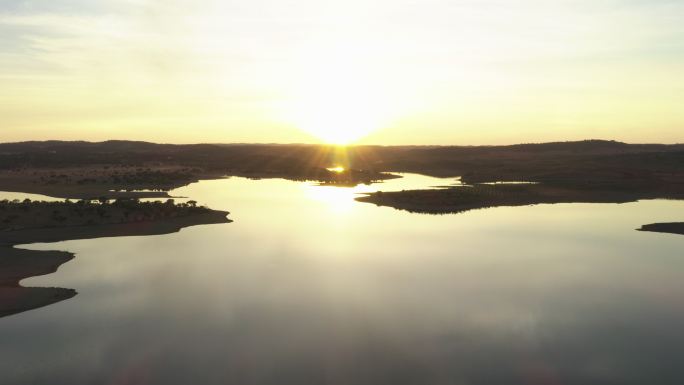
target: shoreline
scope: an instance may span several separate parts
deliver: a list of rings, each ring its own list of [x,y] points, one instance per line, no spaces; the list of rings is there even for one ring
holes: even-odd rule
[[[497,207],[511,207],[541,204],[574,203],[626,203],[646,199],[671,199],[680,200],[684,199],[684,189],[633,189],[611,185],[589,188],[585,188],[546,184],[480,184],[471,186],[463,186],[441,189],[408,190],[391,192],[376,192],[357,197],[356,201],[388,207],[413,213],[428,214],[456,214],[473,210]]]
[[[171,218],[149,221],[91,225],[72,225],[68,226],[35,228],[0,232],[0,247],[14,247],[18,245],[37,243],[52,243],[71,240],[77,240],[129,236],[144,236],[168,234],[178,232],[184,228],[201,225],[229,223],[233,221],[227,218],[229,212],[225,211],[211,210],[205,213],[189,215],[184,217]]]
[[[218,180],[233,177],[241,177],[251,179],[269,179],[280,178],[293,181],[314,182],[332,186],[339,186],[375,183],[402,177],[393,173],[353,169],[335,172],[322,168],[305,169],[300,172],[266,171],[248,171],[227,169],[218,171],[195,170],[179,175],[169,171],[167,167],[153,168],[152,174],[159,180],[152,179],[147,180],[130,170],[117,171],[106,165],[86,166],[87,171],[83,171],[79,168],[29,168],[19,171],[0,170],[0,189],[5,192],[41,195],[56,199],[97,199],[101,198],[114,199],[162,199],[175,198],[169,192],[204,180]],[[84,174],[90,177],[79,180]],[[129,178],[136,182],[130,182],[124,179]],[[89,181],[81,185],[81,180]]]
[[[668,223],[656,223],[644,225],[640,228],[636,230],[646,232],[651,232],[669,234],[680,235],[684,235],[684,222],[672,222]]]
[[[72,298],[77,295],[76,290],[72,289],[53,287],[25,287],[20,284],[22,280],[33,277],[51,274],[57,271],[61,265],[70,261],[76,256],[72,253],[61,251],[37,251],[5,246],[1,246],[0,251],[0,318],[47,306]]]
[[[43,307],[72,298],[78,294],[74,289],[51,287],[25,287],[20,284],[22,280],[33,277],[51,274],[57,271],[60,266],[74,259],[75,254],[56,250],[40,251],[24,249],[20,246],[36,243],[52,243],[71,240],[93,239],[110,237],[164,235],[178,232],[187,227],[212,224],[231,223],[227,211],[210,210],[206,212],[180,217],[151,221],[126,223],[35,228],[0,232],[0,318]]]
[[[589,141],[506,146],[460,147],[351,147],[342,151],[322,146],[274,145],[194,145],[183,146],[114,141],[98,143],[76,142],[46,142],[0,143],[0,189],[10,192],[42,195],[62,199],[98,200],[171,198],[168,191],[193,183],[236,176],[254,179],[281,178],[296,181],[316,181],[323,185],[336,186],[375,182],[398,177],[391,172],[410,172],[431,176],[460,176],[465,184],[511,180],[539,182],[533,185],[490,185],[372,193],[355,200],[417,213],[444,214],[501,206],[523,206],[544,203],[621,203],[644,199],[684,199],[684,145],[635,145],[606,141]],[[160,235],[177,232],[186,227],[205,224],[230,223],[226,212],[212,211],[171,218],[174,208],[144,210],[124,205],[100,215],[96,207],[63,202],[69,209],[55,211],[46,207],[35,210],[7,212],[0,224],[0,258],[0,263],[10,264],[5,270],[14,274],[0,279],[0,316],[14,314],[76,296],[70,289],[25,288],[13,281],[21,271],[26,277],[49,273],[73,258],[69,253],[17,251],[14,245],[107,237]],[[15,257],[41,254],[45,259]],[[341,171],[332,171],[327,167],[339,167]],[[7,307],[18,298],[24,299]]]

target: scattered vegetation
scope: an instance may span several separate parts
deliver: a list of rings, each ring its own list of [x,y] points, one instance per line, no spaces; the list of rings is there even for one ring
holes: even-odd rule
[[[95,200],[84,200],[74,201],[68,200],[56,202],[34,201],[27,199],[23,201],[16,200],[12,201],[4,200],[0,202],[0,231],[9,231],[35,228],[54,227],[146,222],[175,218],[207,213],[213,211],[206,207],[197,205],[197,201],[190,201],[183,203],[177,203],[171,199],[164,202],[158,201],[145,202],[134,199],[118,199],[111,201],[105,198]]]
[[[684,145],[628,144],[613,141],[590,140],[586,141],[504,146],[356,146],[342,149],[331,146],[311,145],[218,145],[212,144],[190,145],[166,145],[141,142],[111,141],[98,143],[80,142],[33,142],[0,144],[0,184],[16,191],[71,198],[168,197],[167,190],[201,179],[211,179],[234,175],[255,178],[279,178],[316,181],[323,183],[346,186],[392,178],[391,172],[410,172],[443,177],[461,177],[462,181],[476,186],[469,190],[447,189],[370,195],[359,200],[422,212],[457,212],[466,209],[491,206],[578,201],[613,201],[665,197],[680,197],[684,187]],[[540,182],[532,186],[486,186],[481,183],[514,180]],[[344,172],[331,171],[326,168],[338,164],[346,167]],[[57,213],[53,218],[56,222],[64,215],[69,220],[70,216]]]
[[[383,206],[387,206],[411,212],[436,214],[457,213],[475,209],[502,206],[519,206],[546,203],[621,203],[634,201],[642,199],[684,199],[684,185],[677,189],[657,188],[644,188],[603,185],[590,186],[586,185],[577,186],[542,184],[499,184],[493,185],[477,184],[472,186],[456,187],[444,189],[418,190],[409,190],[393,192],[381,192],[373,193],[357,198],[358,201],[372,203]]]

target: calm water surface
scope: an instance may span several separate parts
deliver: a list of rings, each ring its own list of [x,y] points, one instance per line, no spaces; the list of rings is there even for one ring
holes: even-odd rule
[[[626,204],[566,204],[480,210],[462,214],[438,216],[414,214],[352,201],[356,192],[433,186],[457,182],[410,175],[406,179],[353,190],[280,180],[255,181],[239,178],[200,182],[173,192],[215,208],[231,211],[232,224],[191,227],[172,235],[97,239],[25,246],[34,250],[69,250],[77,256],[54,274],[23,281],[24,285],[74,288],[80,293],[70,300],[0,320],[0,384],[420,384],[684,384],[684,236],[636,232],[645,223],[684,220],[684,201],[648,201]]]

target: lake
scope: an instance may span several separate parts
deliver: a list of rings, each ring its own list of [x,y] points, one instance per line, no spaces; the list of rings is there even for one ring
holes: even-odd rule
[[[341,188],[275,179],[251,180],[242,178],[202,181],[174,191],[171,195],[188,197],[215,209],[228,210],[234,223],[191,227],[171,235],[96,239],[24,246],[36,250],[64,250],[77,254],[56,273],[23,281],[24,286],[53,286],[77,289],[77,297],[47,307],[0,319],[0,384],[243,384],[333,384],[338,385],[377,384],[684,384],[684,252],[684,236],[635,232],[644,223],[684,221],[684,202],[659,200],[622,204],[566,204],[495,208],[442,216],[415,214],[353,201],[355,193],[449,185],[459,181],[409,175],[377,185]]]

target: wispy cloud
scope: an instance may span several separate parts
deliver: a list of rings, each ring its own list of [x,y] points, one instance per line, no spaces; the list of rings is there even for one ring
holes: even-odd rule
[[[185,107],[183,125],[196,116],[198,122],[210,121],[226,125],[238,118],[243,127],[272,127],[273,133],[282,128],[269,106],[301,93],[300,87],[318,77],[348,77],[347,82],[366,82],[352,87],[388,88],[385,98],[398,93],[412,96],[422,109],[413,111],[434,127],[466,124],[496,133],[496,126],[508,121],[526,121],[530,127],[547,127],[557,121],[582,121],[582,128],[593,122],[618,129],[635,126],[625,120],[647,125],[649,112],[669,113],[669,123],[652,119],[665,132],[681,122],[682,115],[669,110],[675,96],[684,86],[680,67],[684,64],[684,28],[679,17],[684,13],[682,1],[594,0],[531,0],[515,2],[496,0],[401,0],[361,1],[306,0],[302,1],[264,0],[239,1],[137,0],[116,1],[58,0],[47,2],[0,0],[0,99],[6,102],[0,124],[31,126],[36,110],[64,120],[58,110],[89,116],[88,124],[113,117],[120,110],[132,111],[143,121],[153,121],[155,115],[179,105]],[[648,88],[651,101],[638,116],[633,110],[640,97],[627,94],[629,88]],[[493,105],[517,106],[503,115],[493,119],[488,108]],[[626,118],[610,118],[596,113],[601,109],[613,111],[624,109]],[[434,128],[434,135],[448,137],[445,128]],[[478,118],[451,106],[466,106]],[[71,117],[64,125],[86,125]],[[413,123],[404,123],[404,132],[418,127]],[[615,97],[610,102],[597,99],[595,95]],[[548,109],[556,111],[550,119]]]

